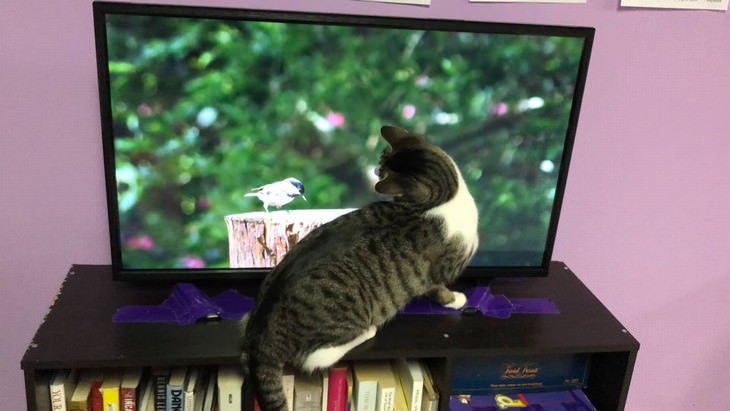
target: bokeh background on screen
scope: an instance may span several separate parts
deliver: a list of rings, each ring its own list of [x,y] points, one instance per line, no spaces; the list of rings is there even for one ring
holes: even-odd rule
[[[227,234],[223,215],[263,209],[259,201],[243,195],[255,187],[294,175],[305,184],[307,201],[295,200],[284,209],[360,207],[378,198],[372,190],[374,169],[384,145],[377,132],[383,123],[397,124],[416,132],[425,132],[456,159],[480,209],[480,249],[472,264],[491,266],[539,266],[542,261],[583,43],[582,39],[541,36],[447,32],[120,15],[112,15],[107,21],[115,158],[123,263],[126,268],[227,268]]]

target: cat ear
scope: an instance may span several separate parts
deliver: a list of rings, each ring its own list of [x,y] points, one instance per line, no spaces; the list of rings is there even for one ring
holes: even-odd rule
[[[400,177],[396,174],[392,174],[377,182],[374,187],[375,191],[380,194],[393,197],[397,197],[403,195],[403,189],[402,185],[400,181]]]
[[[399,143],[401,141],[411,135],[408,131],[402,128],[395,126],[390,125],[386,125],[381,128],[381,134],[384,138],[391,146],[395,148]]]

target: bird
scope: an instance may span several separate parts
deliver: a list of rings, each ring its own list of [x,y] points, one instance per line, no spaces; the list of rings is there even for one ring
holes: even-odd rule
[[[244,196],[249,197],[257,197],[263,204],[265,211],[269,212],[268,207],[273,206],[279,208],[289,203],[298,197],[302,197],[306,201],[304,194],[304,186],[301,181],[294,177],[290,177],[283,180],[264,185],[253,189]]]

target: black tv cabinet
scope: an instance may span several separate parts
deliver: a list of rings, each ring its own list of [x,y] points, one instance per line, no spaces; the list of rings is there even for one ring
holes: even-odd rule
[[[382,329],[375,338],[352,350],[346,358],[350,360],[406,357],[424,359],[430,366],[437,386],[442,394],[449,394],[453,359],[513,355],[582,353],[590,355],[590,368],[586,393],[599,411],[624,409],[639,343],[562,262],[552,262],[548,277],[496,281],[491,286],[493,291],[511,297],[543,297],[553,299],[561,314],[545,315],[515,315],[506,320],[477,316],[399,316]],[[211,365],[237,362],[240,354],[239,343],[242,331],[236,321],[206,322],[183,327],[173,324],[118,324],[111,321],[114,311],[125,305],[155,305],[164,300],[171,290],[171,284],[113,282],[110,266],[75,265],[70,270],[57,296],[21,361],[24,372],[28,411],[41,411],[36,402],[37,395],[42,401],[42,385],[57,368],[106,368],[144,366]],[[210,294],[231,287],[221,285],[200,285]],[[253,295],[255,284],[237,286],[243,294]],[[448,410],[448,395],[441,395],[440,411]]]

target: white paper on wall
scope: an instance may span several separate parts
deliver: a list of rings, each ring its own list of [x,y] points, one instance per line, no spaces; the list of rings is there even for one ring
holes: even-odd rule
[[[430,6],[431,2],[431,0],[359,0],[362,1],[380,2],[387,3],[393,3],[404,4],[413,5]]]
[[[586,3],[586,0],[469,0],[470,2],[477,3],[582,3]]]
[[[621,0],[621,6],[626,7],[668,8],[681,9],[710,10],[728,11],[728,0]]]

